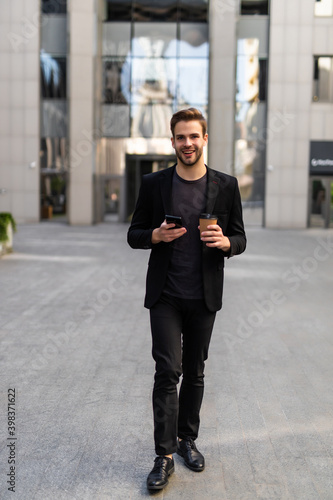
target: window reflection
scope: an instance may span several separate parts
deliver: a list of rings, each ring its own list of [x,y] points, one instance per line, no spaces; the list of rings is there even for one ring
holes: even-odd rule
[[[177,21],[177,0],[155,0],[154,2],[147,0],[137,0],[133,2],[133,21],[161,21],[165,22],[170,21]]]
[[[242,200],[253,203],[262,202],[264,193],[264,173],[266,142],[266,104],[259,101],[261,96],[265,101],[266,61],[259,61],[259,39],[238,39],[237,50],[236,78],[237,86],[236,99],[234,173],[238,179]]]
[[[125,23],[119,22],[117,23],[104,23],[103,28],[103,46],[102,51],[104,56],[110,55],[111,56],[127,56],[130,51],[131,39],[131,23]]]
[[[102,110],[102,133],[104,137],[129,137],[130,133],[130,107],[127,105],[121,105],[114,104],[110,105],[103,105]]]
[[[132,17],[132,2],[127,0],[107,0],[106,11],[107,9],[106,16],[106,21],[131,21]]]
[[[179,13],[178,13],[180,21],[191,22],[195,22],[208,23],[208,0],[180,0],[179,3]]]
[[[266,105],[254,101],[246,103],[236,103],[235,138],[234,174],[237,176],[243,202],[244,201],[258,202],[263,200],[264,192],[264,174],[265,158],[267,135],[265,124]]]
[[[145,0],[106,0],[106,21],[129,21],[131,20],[141,22],[153,21],[166,22],[178,21],[191,22],[197,22],[208,23],[208,0],[157,0],[153,1]]]
[[[178,104],[185,106],[190,105],[191,107],[195,103],[205,105],[208,101],[208,59],[190,59],[182,58],[179,66],[178,93]]]
[[[259,60],[258,56],[259,44],[259,39],[240,39],[238,42],[237,71],[237,77],[236,81],[237,89],[236,100],[240,102],[250,101],[258,97],[259,93]]]
[[[111,58],[104,60],[104,102],[107,103],[128,104],[129,100],[129,83],[130,67],[128,62],[123,59]]]
[[[170,137],[170,121],[172,114],[172,107],[167,105],[159,104],[148,105],[144,104],[139,104],[137,105],[133,105],[131,109],[132,119],[132,124],[131,135],[134,137]]]
[[[40,155],[41,175],[40,189],[41,199],[41,218],[45,219],[49,219],[55,214],[66,214],[66,190],[68,163],[68,143],[67,138],[63,137],[56,138],[54,137],[45,137],[41,139]]]
[[[314,69],[313,92],[313,100],[323,102],[333,102],[333,57],[314,57]]]
[[[176,59],[154,58],[134,58],[132,64],[132,102],[145,104],[150,103],[172,103],[175,98],[176,92],[176,78],[177,72]]]
[[[179,57],[209,57],[208,31],[208,27],[206,24],[192,23],[181,23],[180,28]]]
[[[41,219],[49,219],[55,214],[59,215],[66,213],[66,202],[67,180],[67,174],[65,173],[61,174],[53,173],[46,174],[42,173],[40,186],[41,192]]]
[[[66,137],[45,137],[41,139],[40,160],[41,172],[46,173],[49,171],[55,172],[56,171],[61,172],[68,169],[68,142]]]
[[[241,14],[244,15],[268,15],[269,11],[269,4],[268,0],[242,0],[241,3]]]
[[[176,54],[177,47],[176,43],[177,37],[177,27],[176,23],[168,23],[164,24],[154,23],[134,23],[134,37],[132,43],[132,50],[133,56],[140,57],[146,56],[147,57],[159,57],[163,56],[170,57],[176,57],[177,53]]]
[[[129,2],[107,2],[109,9],[109,20],[116,20],[116,16],[122,13],[126,7],[131,14],[131,22],[105,23],[103,30],[103,74],[103,94],[105,106],[103,106],[103,129],[106,136],[124,137],[127,129],[129,135],[148,137],[170,137],[169,120],[175,110],[188,106],[207,107],[208,95],[209,44],[207,18],[208,1],[202,0],[189,1],[163,0],[153,2],[146,0]],[[117,14],[111,19],[110,14],[113,8]],[[184,12],[192,13],[187,18],[183,16]],[[122,116],[130,116],[130,128],[128,120]]]
[[[49,14],[65,14],[67,11],[67,0],[42,0],[42,13]]]
[[[316,0],[315,3],[315,16],[325,17],[328,16],[332,16],[333,14],[333,0]]]
[[[52,99],[66,99],[66,57],[54,57],[42,50],[41,51],[40,57],[41,71],[41,92],[43,98]]]
[[[267,59],[259,59],[259,101],[263,102],[267,100]]]
[[[41,104],[42,108],[41,113],[41,137],[67,137],[67,101],[60,101],[44,100]]]

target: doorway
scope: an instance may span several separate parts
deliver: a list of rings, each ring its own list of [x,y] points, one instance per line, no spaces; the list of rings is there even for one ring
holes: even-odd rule
[[[333,177],[310,177],[309,209],[309,215],[308,226],[312,227],[333,228]]]
[[[176,159],[175,155],[127,155],[126,158],[125,186],[125,212],[124,221],[130,221],[134,211],[143,175],[162,170],[171,166],[176,163]]]

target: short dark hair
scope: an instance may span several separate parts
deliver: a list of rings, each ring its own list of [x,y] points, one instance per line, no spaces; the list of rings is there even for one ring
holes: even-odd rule
[[[170,124],[172,135],[174,138],[174,132],[176,124],[181,121],[199,121],[202,127],[203,137],[207,132],[207,122],[201,112],[195,108],[190,107],[192,108],[180,110],[174,114],[171,119]]]

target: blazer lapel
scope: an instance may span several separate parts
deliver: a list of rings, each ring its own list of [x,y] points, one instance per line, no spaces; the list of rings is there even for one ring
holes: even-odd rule
[[[206,206],[206,213],[213,213],[216,200],[217,196],[218,196],[220,185],[220,180],[213,170],[207,167],[207,174],[208,178],[207,180],[207,184],[206,199],[207,197]]]
[[[172,184],[173,174],[175,169],[175,165],[171,167],[164,170],[161,175],[159,180],[161,196],[163,204],[165,214],[169,214],[171,209],[171,202]]]

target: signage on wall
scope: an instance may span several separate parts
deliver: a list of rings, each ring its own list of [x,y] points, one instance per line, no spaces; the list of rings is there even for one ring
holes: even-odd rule
[[[321,175],[319,176],[328,175],[333,175],[333,141],[310,141],[310,175]]]

